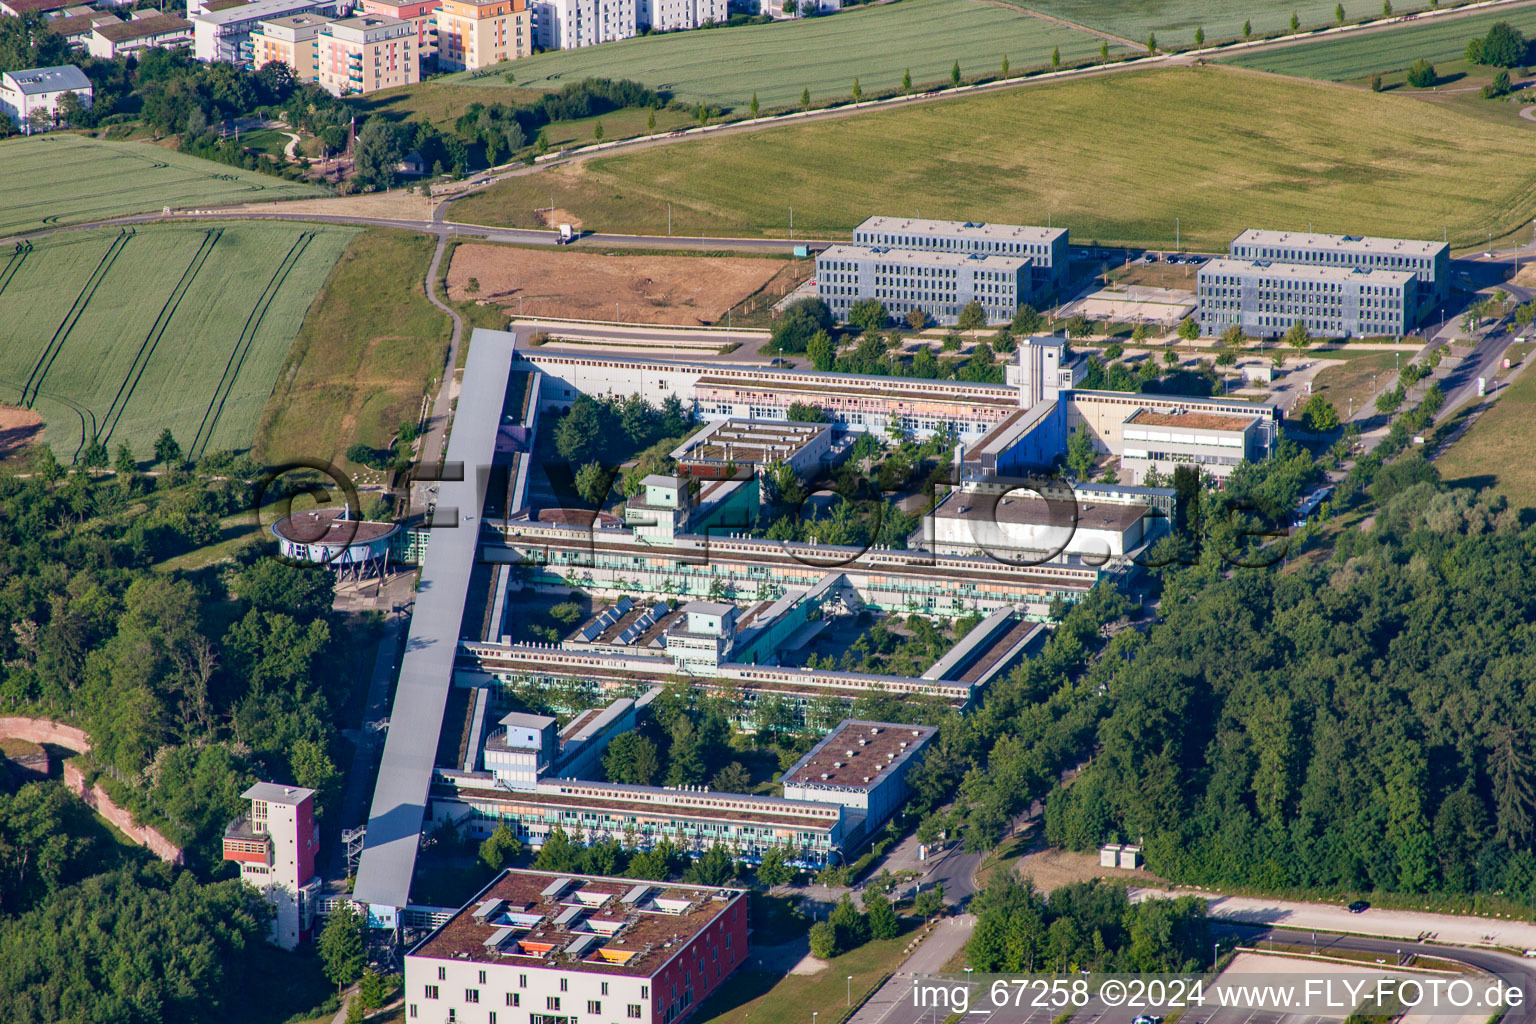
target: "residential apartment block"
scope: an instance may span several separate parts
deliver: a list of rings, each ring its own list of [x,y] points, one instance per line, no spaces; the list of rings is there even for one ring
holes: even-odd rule
[[[297,82],[314,82],[318,81],[318,38],[321,28],[329,23],[329,19],[310,13],[305,13],[264,20],[251,37],[253,67],[259,68],[269,63],[284,63],[291,69]]]
[[[534,4],[534,30],[540,47],[546,49],[572,49],[630,38],[639,34],[642,14],[648,0],[537,0]],[[684,8],[693,4],[677,3],[672,12],[672,16],[680,16]]]
[[[315,872],[315,856],[319,846],[319,833],[314,821],[313,789],[258,782],[241,795],[252,802],[250,811],[227,827],[223,837],[223,859],[239,863],[243,881],[262,890],[275,909],[269,940],[289,951],[310,937],[314,919],[314,900],[322,882]]]
[[[80,69],[72,65],[0,72],[0,116],[9,116],[21,130],[30,132],[34,117],[50,127],[58,120],[59,102],[66,93],[74,93],[85,109],[92,105],[92,88],[89,80]]]
[[[213,10],[206,10],[192,16],[194,56],[200,61],[222,61],[244,66],[253,66],[254,58],[253,36],[262,30],[262,22],[293,15],[309,13],[329,19],[339,18],[351,10],[351,0],[253,0],[245,4]]]
[[[418,36],[417,27],[410,22],[395,18],[375,15],[360,15],[327,23],[318,31],[316,56],[318,84],[333,94],[339,96],[367,94],[382,89],[411,84],[420,80],[419,61],[414,45]]]
[[[1403,271],[1411,272],[1417,280],[1417,307],[1424,310],[1428,304],[1443,300],[1449,293],[1449,248],[1448,243],[1406,239],[1248,229],[1234,239],[1230,246],[1231,257],[1248,260],[1266,260],[1353,269]]]
[[[666,31],[695,29],[709,23],[724,23],[729,16],[727,0],[640,0],[637,11],[639,26],[641,30]]]
[[[416,33],[414,45],[422,74],[435,69],[437,50],[437,13],[441,7],[441,0],[361,0],[360,13],[396,18],[409,22],[415,27]]]
[[[1223,258],[1209,261],[1198,270],[1198,322],[1203,335],[1216,336],[1235,325],[1252,338],[1282,336],[1293,324],[1302,323],[1313,336],[1328,337],[1403,335],[1416,323],[1418,289],[1414,272],[1406,270],[1377,270]]]
[[[880,245],[834,245],[818,254],[816,262],[817,294],[825,301],[836,319],[845,321],[852,303],[873,298],[883,302],[891,315],[900,318],[912,310],[921,310],[930,320],[942,324],[955,324],[962,309],[974,300],[981,305],[990,323],[1009,319],[1030,294],[1031,259],[1004,255],[896,248]]]
[[[525,0],[442,0],[442,5],[436,14],[438,55],[438,67],[443,70],[471,70],[530,55],[533,43],[532,14]]]
[[[131,19],[112,23],[97,24],[93,30],[87,47],[92,56],[102,59],[109,59],[155,47],[170,48],[185,46],[194,42],[194,25],[188,20],[175,15],[157,13],[151,10],[146,9],[133,12]]]
[[[672,1024],[685,1018],[747,958],[748,900],[742,890],[508,869],[448,920],[407,952],[404,961],[404,996],[407,1024],[530,1024],[616,1024]]]
[[[1027,295],[1032,296],[1066,285],[1069,274],[1069,245],[1067,229],[879,216],[867,219],[853,230],[853,243],[858,245],[1017,257],[1027,259],[1031,267]]]

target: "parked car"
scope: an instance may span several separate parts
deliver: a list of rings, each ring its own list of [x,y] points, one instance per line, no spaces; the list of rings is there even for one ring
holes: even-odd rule
[[[1349,904],[1347,908],[1350,913],[1357,914],[1364,913],[1370,906],[1369,902],[1362,900],[1358,900]]]

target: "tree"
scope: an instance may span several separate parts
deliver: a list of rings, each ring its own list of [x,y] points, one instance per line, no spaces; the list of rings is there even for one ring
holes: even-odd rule
[[[1428,88],[1434,85],[1437,80],[1436,68],[1427,59],[1419,58],[1409,69],[1406,76],[1407,83],[1416,88]]]
[[[923,310],[914,308],[908,311],[904,318],[910,330],[915,332],[920,331],[926,328],[928,321],[928,316]]]
[[[1299,17],[1297,13],[1294,10],[1290,18],[1290,31],[1294,33],[1298,31],[1300,26]]]
[[[344,780],[340,772],[328,754],[324,743],[311,739],[303,739],[295,742],[290,757],[290,763],[296,783],[302,787],[315,790],[315,808],[317,815],[323,817],[334,808],[339,801]]]
[[[1001,63],[1001,77],[1006,79],[1009,75],[1010,68],[1008,55],[1004,54],[1002,58]]]
[[[1468,49],[1468,59],[1474,63],[1509,68],[1525,63],[1528,43],[1523,34],[1507,22],[1502,21],[1494,24],[1481,40],[1473,40]]]
[[[957,321],[957,327],[961,330],[974,332],[978,329],[986,326],[986,314],[980,303],[973,300],[960,311]]]
[[[1345,22],[1346,14],[1343,4],[1340,3],[1336,5],[1335,12],[1335,19],[1338,24],[1342,25]]]
[[[1196,47],[1200,47],[1204,46],[1205,40],[1205,35],[1203,27],[1197,27],[1194,38]]]
[[[1304,322],[1298,320],[1288,329],[1282,340],[1287,345],[1295,349],[1299,352],[1304,350],[1311,344],[1312,338]]]
[[[752,118],[757,118],[759,113],[759,99],[755,90],[751,97],[749,106],[750,112]]]
[[[357,999],[362,1008],[369,1011],[379,1009],[383,1006],[386,989],[386,981],[384,976],[375,971],[371,967],[364,970],[359,980]]]
[[[93,437],[81,450],[78,460],[79,465],[84,469],[93,470],[102,470],[108,467],[109,459],[109,454],[106,444],[98,437]]]
[[[1373,72],[1369,78],[1369,87],[1372,92],[1381,92],[1383,87],[1382,75],[1378,72]]]
[[[903,76],[901,82],[901,91],[905,94],[910,93],[912,82],[909,68],[904,70]]]
[[[957,59],[953,64],[950,75],[951,84],[956,87],[961,83],[961,70]]]
[[[787,884],[794,878],[795,872],[783,848],[779,846],[773,846],[764,852],[756,872],[759,883],[769,888]]]
[[[318,949],[325,975],[340,990],[358,980],[366,964],[366,949],[364,941],[362,920],[349,902],[343,902],[332,911],[319,938]]]
[[[703,743],[698,730],[692,719],[680,715],[672,724],[667,758],[668,764],[665,780],[667,786],[699,785],[706,777]]]
[[[623,733],[613,739],[604,753],[602,760],[605,776],[609,782],[643,785],[652,785],[660,774],[660,757],[655,743],[644,735],[632,731]]]
[[[817,330],[806,344],[806,353],[816,370],[824,372],[832,370],[836,360],[836,348],[828,332],[824,330]]]
[[[1080,426],[1078,430],[1069,435],[1066,459],[1068,465],[1078,480],[1085,481],[1090,478],[1092,467],[1096,457],[1093,442],[1085,427]]]
[[[712,788],[721,792],[730,793],[748,793],[751,786],[751,775],[739,761],[732,761],[717,772],[711,781]]]
[[[478,854],[480,861],[491,871],[500,871],[521,854],[522,845],[506,821],[500,821],[493,833],[480,844]]]
[[[1011,330],[1017,334],[1030,335],[1036,333],[1040,328],[1043,322],[1042,315],[1031,305],[1026,303],[1019,306],[1011,322]]]
[[[1178,336],[1182,339],[1188,341],[1193,341],[1199,338],[1200,334],[1199,324],[1192,318],[1187,318],[1180,323],[1177,332]]]
[[[138,467],[129,445],[125,442],[121,442],[117,447],[113,468],[121,484],[125,487],[131,486],[136,476]]]
[[[707,123],[711,116],[711,110],[707,104],[701,102],[696,109],[695,114],[696,119],[700,125]]]
[[[173,437],[169,428],[164,428],[154,444],[155,463],[161,464],[170,469],[180,465],[182,461],[182,451],[180,446]]]
[[[865,918],[854,905],[850,896],[845,893],[837,902],[829,913],[827,921],[835,931],[837,944],[840,950],[849,951],[862,945],[868,940],[869,934],[868,924]]]
[[[604,135],[604,131],[601,119],[597,119],[594,123],[593,134],[594,140],[601,141]]]
[[[656,120],[655,111],[653,107],[648,113],[646,125],[647,134],[653,134],[656,130]]]
[[[604,443],[604,428],[603,419],[597,402],[589,396],[581,395],[573,401],[570,411],[560,419],[555,428],[554,435],[558,454],[570,464],[580,466],[596,461]]]
[[[889,312],[884,303],[874,298],[864,298],[856,301],[850,305],[848,313],[848,322],[863,331],[877,331],[884,327],[889,319]]]
[[[809,934],[809,943],[811,955],[822,960],[830,960],[839,955],[841,951],[838,946],[836,932],[832,925],[826,922],[818,922],[811,927]]]
[[[1246,19],[1242,27],[1242,35],[1244,40],[1247,41],[1251,36],[1252,30],[1251,21],[1247,20]]]
[[[851,93],[855,103],[860,102],[862,98],[862,92],[859,80],[856,76],[853,82]]]
[[[1059,46],[1056,46],[1053,50],[1051,57],[1051,64],[1054,69],[1060,67],[1060,55]]]
[[[537,870],[546,871],[571,872],[575,871],[580,860],[581,851],[579,846],[558,824],[551,828],[532,866]]]
[[[871,939],[884,940],[894,938],[899,934],[900,928],[899,922],[889,900],[880,892],[866,888],[863,902]]]
[[[808,87],[804,87],[800,99],[800,105],[802,110],[809,109],[811,102],[811,96]]]
[[[787,412],[787,419],[791,422],[801,422],[820,423],[827,422],[827,413],[821,408],[809,403],[796,401],[792,403]]]
[[[717,840],[684,871],[685,880],[699,885],[723,886],[736,876],[736,866],[729,853]]]
[[[1484,85],[1481,91],[1482,98],[1497,98],[1508,94],[1511,90],[1511,79],[1508,69],[1500,68],[1489,84]]]
[[[924,919],[930,919],[942,912],[944,905],[944,892],[942,883],[936,883],[930,888],[922,891],[914,898],[913,907],[914,912]]]
[[[804,353],[809,340],[817,330],[830,330],[833,325],[830,311],[824,301],[818,298],[804,298],[790,305],[772,329],[771,343],[776,351],[788,353]]]
[[[1101,40],[1100,53],[1100,59],[1101,63],[1107,62],[1109,54],[1107,40]]]
[[[1168,366],[1176,366],[1179,362],[1179,357],[1176,351],[1172,348],[1167,348],[1164,353],[1164,363]]]
[[[575,485],[578,495],[589,504],[600,507],[609,495],[616,474],[615,470],[605,469],[600,463],[593,461],[580,466],[575,475]]]
[[[1338,429],[1341,424],[1335,406],[1320,394],[1313,394],[1308,400],[1302,411],[1302,419],[1310,430],[1325,433]]]
[[[56,119],[59,124],[67,126],[74,126],[78,124],[86,108],[76,93],[72,91],[67,91],[58,97],[56,108]]]
[[[358,134],[354,150],[354,162],[360,177],[383,188],[393,187],[398,166],[404,154],[398,135],[393,126],[379,115],[370,118]]]
[[[1148,55],[1155,55],[1157,48],[1157,43],[1155,33],[1149,33],[1146,45]]]
[[[1393,11],[1391,0],[1383,0],[1382,11],[1384,17],[1392,17]]]

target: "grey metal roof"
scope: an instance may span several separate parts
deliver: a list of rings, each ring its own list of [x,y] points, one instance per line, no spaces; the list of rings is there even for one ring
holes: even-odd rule
[[[854,232],[875,232],[894,233],[935,238],[975,238],[1048,242],[1067,234],[1067,228],[1061,228],[879,216],[870,216],[856,228]]]
[[[1248,229],[1235,238],[1231,245],[1250,245],[1282,247],[1319,252],[1328,251],[1398,255],[1429,256],[1449,248],[1447,243],[1424,240],[1366,236],[1358,236],[1259,229]]]
[[[408,634],[389,729],[378,775],[353,896],[374,905],[402,908],[407,905],[436,752],[461,629],[470,576],[476,558],[486,469],[492,464],[497,430],[513,357],[513,335],[476,328],[472,336],[446,461],[464,466],[461,480],[443,480],[439,486],[436,519],[443,522],[449,508],[458,510],[456,527],[434,529],[422,566],[418,598]]]
[[[25,95],[37,95],[68,91],[91,91],[91,84],[88,78],[78,67],[67,65],[52,67],[8,72],[4,77],[9,86]]]
[[[242,799],[253,799],[276,804],[298,804],[312,796],[315,791],[301,787],[262,782],[258,782],[242,794]]]
[[[1373,284],[1402,286],[1414,280],[1415,276],[1411,271],[1287,262],[1279,260],[1255,260],[1228,257],[1211,259],[1201,267],[1198,276],[1202,281],[1215,274],[1258,276],[1278,279],[1339,282],[1363,282]]]
[[[974,253],[962,251],[946,251],[877,245],[838,244],[830,246],[818,255],[818,263],[827,259],[862,260],[875,260],[907,266],[978,267],[997,270],[1016,271],[1032,265],[1031,258],[990,253]]]

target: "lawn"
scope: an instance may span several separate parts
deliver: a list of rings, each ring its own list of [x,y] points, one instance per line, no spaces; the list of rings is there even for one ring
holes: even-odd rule
[[[750,959],[732,979],[702,1003],[694,1018],[702,1024],[806,1024],[814,1011],[835,1021],[846,1009],[849,1001],[860,999],[869,989],[882,981],[902,961],[901,951],[910,937],[909,933],[895,939],[873,941],[827,962],[826,968],[814,974],[781,975],[755,970]]]
[[[1403,69],[1422,57],[1438,65],[1464,58],[1468,40],[1485,35],[1491,25],[1504,20],[1528,35],[1536,35],[1536,5],[1402,26],[1378,32],[1321,39],[1314,42],[1225,58],[1225,62],[1271,72],[1301,77],[1344,81],[1363,78],[1374,72],[1387,72]]]
[[[1372,402],[1376,390],[1386,386],[1393,376],[1395,367],[1401,365],[1403,358],[1397,353],[1377,351],[1359,353],[1348,359],[1335,362],[1319,372],[1313,380],[1313,392],[1321,395],[1334,405],[1342,421]],[[1335,360],[1337,353],[1320,353],[1321,358]]]
[[[147,458],[161,429],[169,428],[188,454],[249,447],[279,369],[321,284],[355,229],[255,222],[143,225],[128,233],[105,229],[70,232],[38,240],[31,252],[7,257],[8,279],[0,269],[8,340],[0,349],[0,398],[35,408],[47,423],[44,439],[64,462],[72,459],[84,441],[96,435],[113,447],[126,442],[140,458]]]
[[[798,238],[845,238],[852,227],[873,213],[1069,226],[1074,241],[1171,246],[1177,217],[1184,246],[1223,251],[1233,236],[1251,226],[1418,237],[1435,235],[1443,225],[1456,245],[1522,227],[1536,196],[1528,133],[1438,107],[1342,86],[1210,67],[1134,72],[977,95],[843,119],[684,142],[586,161],[507,181],[455,204],[455,217],[473,223],[533,226],[532,209],[554,202],[597,232],[664,233],[670,201],[676,235],[786,235],[791,207]]]
[[[1242,23],[1249,21],[1255,36],[1288,32],[1293,11],[1303,29],[1335,26],[1335,0],[1244,0],[1214,4],[1204,0],[1008,0],[1016,5],[1058,17],[1087,27],[1117,34],[1141,44],[1155,31],[1160,45],[1193,45],[1196,27],[1204,28],[1206,45],[1241,38]],[[1382,16],[1381,0],[1343,0],[1347,22]],[[1428,0],[1393,0],[1393,13],[1402,14],[1430,7]]]
[[[86,222],[118,216],[157,211],[166,206],[197,207],[294,198],[307,198],[329,194],[325,190],[201,159],[148,143],[106,142],[72,134],[54,133],[43,136],[0,142],[0,181],[5,181],[5,202],[0,204],[0,236],[64,224]]]
[[[423,284],[435,242],[429,237],[405,231],[371,229],[353,239],[327,279],[288,356],[262,419],[255,450],[269,463],[304,457],[342,463],[342,454],[354,440],[383,448],[402,419],[415,419],[428,384],[441,374],[451,330],[450,320],[425,299]]]
[[[1102,38],[981,0],[903,0],[899,3],[851,10],[837,15],[752,26],[654,35],[595,47],[540,54],[504,66],[517,87],[551,89],[592,76],[633,79],[692,103],[701,101],[741,110],[755,92],[763,109],[798,105],[803,89],[809,89],[813,104],[848,97],[856,77],[866,95],[899,88],[904,71],[909,69],[915,86],[948,81],[952,65],[958,59],[963,76],[998,73],[1004,55],[1015,71],[1048,65],[1054,48],[1065,63],[1098,58]],[[446,80],[481,87],[497,79],[461,73]],[[1111,41],[1111,54],[1123,53],[1125,48]]]
[[[1536,463],[1530,456],[1536,437],[1532,428],[1536,421],[1536,375],[1528,366],[1516,380],[1435,462],[1443,477],[1451,485],[1474,486],[1491,486],[1495,492],[1507,498],[1511,506],[1519,508],[1536,508]]]

